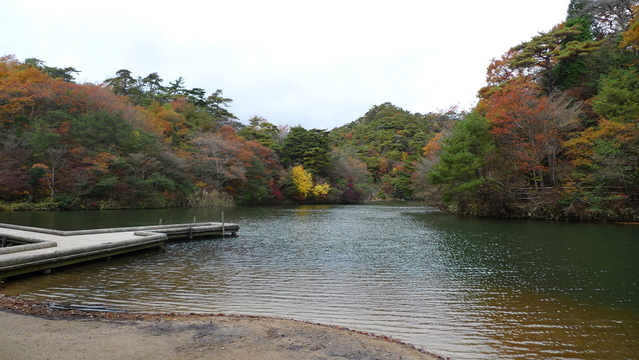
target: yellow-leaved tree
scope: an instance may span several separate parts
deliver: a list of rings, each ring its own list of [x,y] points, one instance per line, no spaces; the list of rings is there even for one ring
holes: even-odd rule
[[[330,185],[325,183],[326,184],[318,184],[313,187],[312,192],[315,196],[318,196],[327,195],[331,188]]]
[[[312,174],[307,171],[300,165],[299,165],[292,168],[291,172],[292,178],[296,186],[298,191],[302,196],[303,198],[307,198],[309,193],[312,193],[315,197],[320,196],[327,195],[331,189],[330,184],[318,184],[313,187],[313,181]]]
[[[302,196],[305,199],[311,191],[313,187],[312,175],[308,172],[300,165],[299,165],[292,168],[291,171],[292,178],[296,186],[298,191]]]
[[[620,48],[627,48],[639,54],[639,5],[631,8],[634,14],[633,19],[629,22],[628,30],[622,34],[622,41],[620,44]]]

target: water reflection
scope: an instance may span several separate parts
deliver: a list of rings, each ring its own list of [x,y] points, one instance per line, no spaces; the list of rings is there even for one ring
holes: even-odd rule
[[[26,278],[10,284],[3,291],[10,293],[24,293],[27,298],[53,301],[63,305],[86,306],[139,311],[169,311],[260,314],[328,323],[388,335],[456,359],[489,359],[558,358],[593,359],[638,358],[639,299],[637,295],[639,274],[636,227],[474,219],[450,216],[406,203],[386,203],[361,206],[292,206],[225,209],[225,218],[242,226],[238,237],[169,244],[163,252],[148,252],[56,271],[54,275]],[[137,226],[161,217],[177,222],[220,218],[220,211],[191,209],[171,213],[167,210],[144,212],[132,217],[130,212],[109,212],[109,216],[95,215],[110,225],[120,216]],[[75,223],[96,224],[86,213],[75,213]],[[69,229],[62,220],[56,219],[57,228]]]
[[[620,359],[637,357],[634,347],[639,336],[639,314],[634,310],[611,308],[607,306],[587,306],[571,298],[561,294],[550,295],[500,288],[495,288],[477,298],[478,320],[485,324],[492,345],[502,358],[515,359],[529,359],[533,353],[535,358],[570,359]]]

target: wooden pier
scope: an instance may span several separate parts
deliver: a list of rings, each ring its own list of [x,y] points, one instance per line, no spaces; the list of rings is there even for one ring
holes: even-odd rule
[[[240,225],[208,222],[198,223],[149,226],[69,231],[62,231],[0,223],[0,239],[2,243],[0,249],[0,282],[6,278],[33,272],[50,273],[53,268],[69,265],[160,246],[171,240],[180,240],[207,237],[234,236],[239,229]]]

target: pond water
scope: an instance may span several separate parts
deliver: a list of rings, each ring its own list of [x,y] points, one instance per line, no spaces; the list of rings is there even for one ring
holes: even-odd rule
[[[200,221],[222,221],[238,223],[241,227],[237,237],[205,239],[167,244],[162,251],[148,251],[57,270],[50,275],[20,278],[6,284],[2,291],[36,301],[51,301],[60,306],[110,310],[250,314],[283,317],[335,325],[386,335],[452,359],[639,359],[639,226],[481,219],[452,216],[409,202],[382,202],[364,205],[252,207],[126,211],[0,213],[0,222],[38,226],[65,230],[138,225]]]

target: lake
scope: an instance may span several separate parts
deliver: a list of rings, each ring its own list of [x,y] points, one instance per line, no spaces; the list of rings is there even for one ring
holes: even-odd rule
[[[180,209],[112,211],[40,212],[0,212],[0,222],[65,230],[205,221],[226,221],[240,224],[239,236],[170,243],[160,251],[147,251],[62,269],[54,269],[53,274],[26,277],[7,283],[2,291],[36,301],[52,301],[55,305],[108,311],[195,312],[265,315],[330,324],[386,335],[452,359],[639,359],[639,226],[629,225],[564,223],[537,221],[483,219],[454,216],[411,202],[376,202],[362,205],[263,206],[216,209]]]

